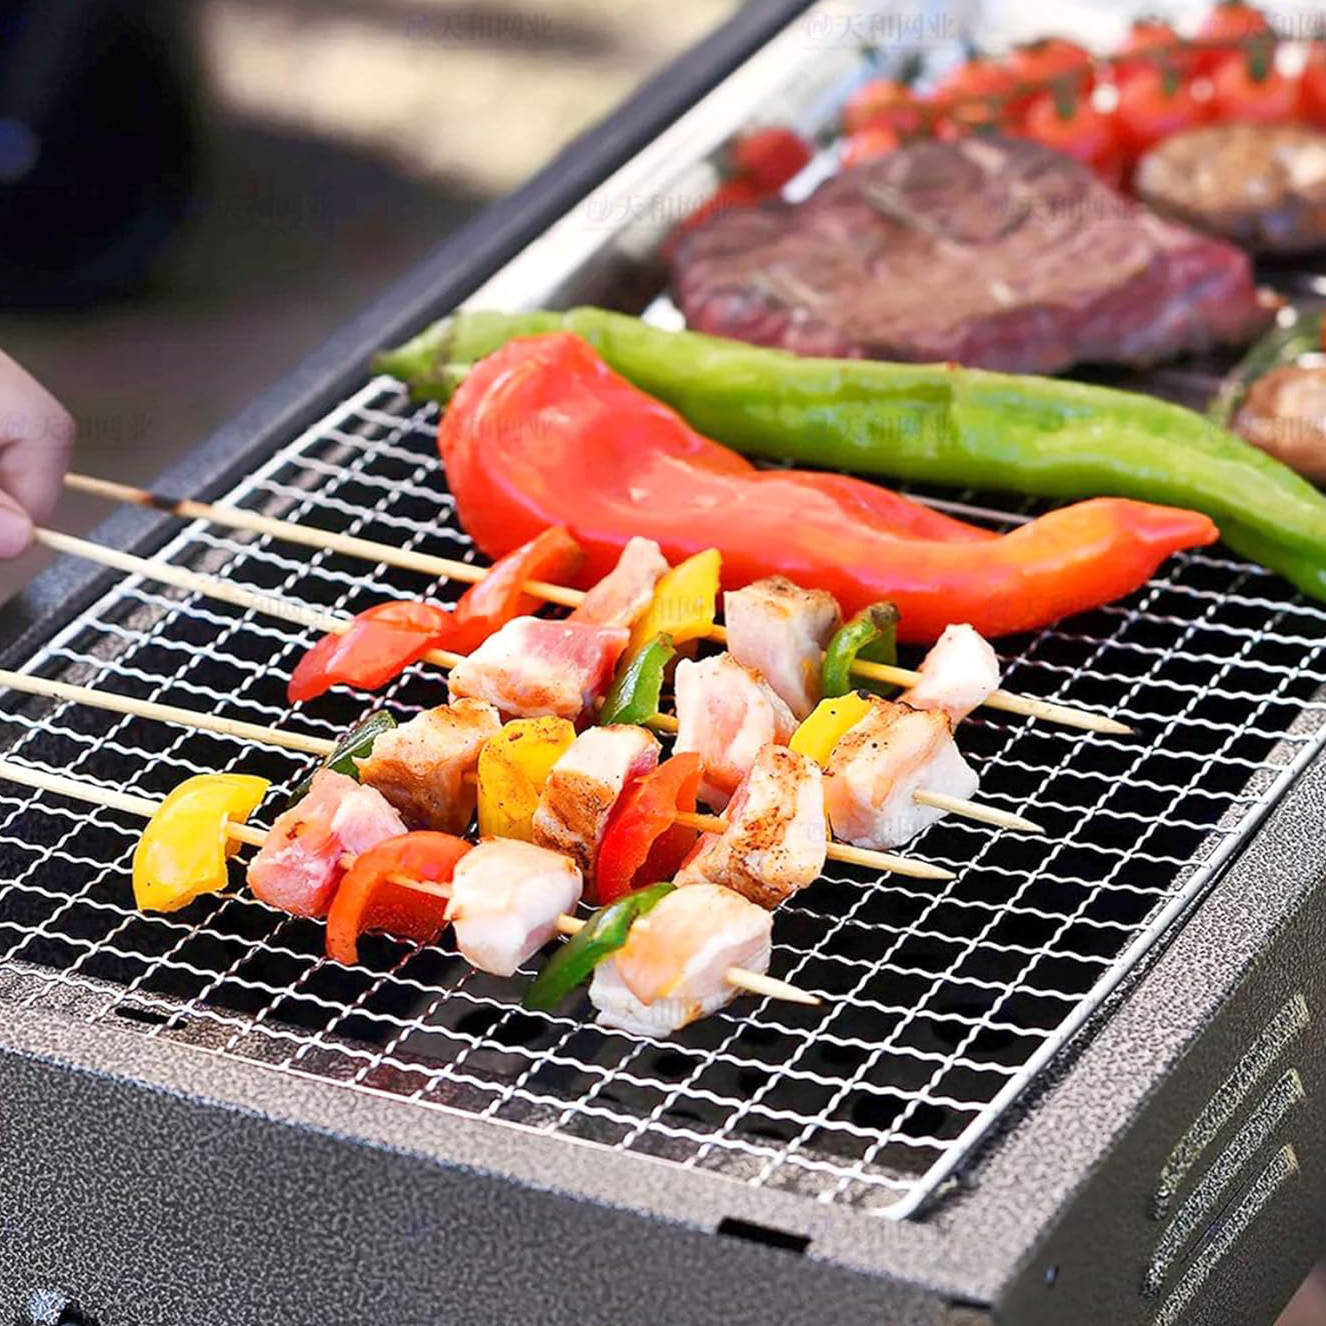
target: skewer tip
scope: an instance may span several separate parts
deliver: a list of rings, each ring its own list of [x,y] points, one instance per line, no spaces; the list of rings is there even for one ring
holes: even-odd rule
[[[809,1007],[819,1007],[823,1003],[819,997],[787,982],[759,973],[739,968],[729,968],[726,974],[728,983],[747,992]]]

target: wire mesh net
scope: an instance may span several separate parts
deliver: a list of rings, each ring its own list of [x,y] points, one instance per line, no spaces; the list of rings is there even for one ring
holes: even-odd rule
[[[352,969],[325,960],[321,924],[276,913],[246,893],[238,866],[230,889],[168,916],[133,909],[128,868],[142,823],[126,815],[0,784],[0,995],[296,1074],[663,1158],[674,1163],[899,1217],[916,1209],[968,1155],[981,1135],[1200,892],[1322,738],[1321,661],[1326,615],[1273,578],[1212,550],[1180,557],[1131,599],[1003,645],[1009,689],[1104,709],[1137,726],[1135,737],[1092,736],[985,710],[962,726],[959,743],[981,770],[984,800],[1029,814],[1049,830],[1038,840],[947,818],[906,849],[957,871],[954,882],[934,885],[830,863],[824,878],[778,911],[773,972],[825,996],[818,1010],[747,997],[665,1042],[598,1028],[583,996],[553,1014],[524,1012],[519,999],[539,960],[508,981],[469,969],[447,939],[424,949],[372,936]],[[365,697],[339,691],[294,712],[284,687],[310,636],[273,618],[128,578],[61,631],[26,667],[43,676],[331,738],[364,713]],[[396,384],[379,379],[275,457],[226,500],[270,514],[468,560],[474,552],[455,520],[434,447],[435,412],[410,408]],[[0,748],[8,758],[155,798],[196,771],[246,771],[272,778],[277,794],[307,773],[307,759],[238,740],[11,693],[0,702]],[[415,574],[194,523],[164,553],[173,560],[298,602],[350,613],[387,597],[453,597],[462,590]],[[444,675],[419,664],[381,697],[400,719],[445,700]]]

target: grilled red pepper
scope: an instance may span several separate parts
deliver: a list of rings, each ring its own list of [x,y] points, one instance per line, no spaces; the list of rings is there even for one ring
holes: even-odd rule
[[[513,340],[474,367],[443,417],[439,443],[462,520],[481,548],[496,556],[549,526],[565,524],[587,553],[583,573],[592,580],[607,575],[632,534],[654,538],[673,564],[710,546],[721,550],[725,586],[732,589],[773,574],[832,592],[848,614],[888,598],[902,613],[899,638],[903,643],[932,643],[948,624],[968,622],[987,638],[1029,630],[1120,597],[1139,587],[1171,552],[1215,541],[1216,527],[1202,514],[1126,500],[1094,499],[1055,511],[1000,537],[915,537],[919,529],[935,530],[935,515],[868,483],[844,477],[761,470],[691,429],[679,416],[614,373],[585,341],[566,332]]]
[[[455,865],[473,845],[460,838],[440,832],[418,831],[389,839],[357,857],[338,887],[327,918],[326,951],[331,959],[349,966],[358,961],[357,939],[371,929],[419,943],[433,942],[445,928],[448,899],[405,888],[391,881],[394,874],[432,882],[450,881]]]
[[[295,668],[287,692],[290,703],[300,703],[319,696],[338,683],[373,691],[389,682],[433,648],[446,642],[452,614],[436,604],[407,601],[383,603],[355,616],[344,634],[327,634],[313,646]]]
[[[675,755],[627,787],[612,814],[601,845],[596,868],[595,899],[599,904],[607,904],[645,885],[671,878],[696,842],[697,831],[674,823],[677,812],[694,812],[701,773],[700,757],[692,752]]]
[[[459,653],[470,653],[511,619],[535,612],[542,601],[523,592],[522,585],[532,580],[564,584],[574,575],[582,556],[580,548],[563,527],[546,530],[497,561],[486,577],[471,587],[459,601],[448,630],[447,647]]]

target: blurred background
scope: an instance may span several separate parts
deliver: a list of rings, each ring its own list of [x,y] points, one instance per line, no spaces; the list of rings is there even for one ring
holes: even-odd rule
[[[119,0],[0,0],[0,345],[46,383],[79,420],[79,468],[133,482],[147,482],[282,375],[483,205],[518,185],[669,60],[732,15],[741,0]],[[106,516],[106,504],[68,494],[53,524],[79,534]],[[0,599],[27,581],[45,560],[36,554],[0,568]],[[25,128],[34,122],[46,127],[39,144]]]
[[[79,469],[131,482],[148,482],[295,365],[366,303],[484,205],[518,185],[668,61],[731,16],[739,0],[164,0],[0,0],[0,345],[50,387],[79,420]],[[1326,1326],[1326,1279],[1311,1278],[1279,1326]],[[53,524],[78,534],[107,515],[106,505],[67,494]],[[25,583],[44,561],[37,553],[0,568],[0,598]],[[1016,5],[1017,13],[1042,28],[1050,16],[1039,6]],[[25,128],[43,125],[40,142]]]

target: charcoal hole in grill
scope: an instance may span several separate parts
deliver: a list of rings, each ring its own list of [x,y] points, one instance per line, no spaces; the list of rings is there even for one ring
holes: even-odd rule
[[[169,1025],[171,1018],[157,1010],[134,1005],[119,1004],[113,1010],[114,1017],[152,1027],[163,1027]]]
[[[802,1255],[809,1248],[811,1237],[730,1217],[724,1217],[719,1223],[716,1231],[718,1235],[735,1238]]]

